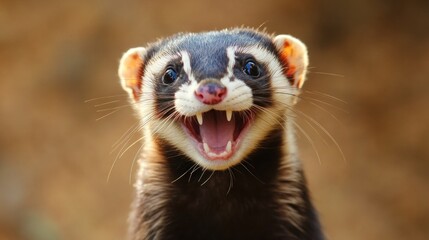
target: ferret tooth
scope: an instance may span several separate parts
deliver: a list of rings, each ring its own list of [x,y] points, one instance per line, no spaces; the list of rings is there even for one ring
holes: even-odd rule
[[[227,121],[231,121],[232,117],[232,113],[234,113],[230,110],[226,110],[226,115]]]
[[[207,143],[203,142],[203,146],[204,150],[206,153],[210,153],[210,149]]]
[[[229,141],[228,142],[226,146],[226,152],[228,153],[232,151],[232,144],[231,140]]]
[[[203,117],[201,112],[197,113],[196,112],[196,117],[199,124],[200,125],[204,124],[203,123]]]

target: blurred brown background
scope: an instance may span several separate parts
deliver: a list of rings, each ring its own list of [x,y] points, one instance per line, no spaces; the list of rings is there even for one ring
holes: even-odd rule
[[[338,143],[345,156],[345,161],[334,142],[317,126],[310,127],[303,116],[300,123],[313,141],[308,141],[303,133],[298,134],[301,153],[315,204],[319,211],[328,239],[352,240],[357,239],[429,239],[429,2],[424,0],[345,1],[337,0],[314,2],[310,1],[252,0],[239,2],[230,0],[173,2],[169,1],[22,1],[2,0],[0,4],[0,240],[103,239],[124,239],[128,212],[134,190],[129,182],[130,168],[138,147],[131,148],[115,165],[108,181],[107,176],[119,150],[111,147],[136,120],[130,107],[126,107],[98,121],[95,120],[113,111],[101,110],[127,105],[126,95],[84,102],[89,99],[123,94],[116,74],[119,56],[127,49],[182,31],[203,31],[243,25],[266,28],[270,32],[291,34],[306,42],[310,52],[311,68],[299,108],[322,125]],[[321,157],[319,162],[314,148]]]

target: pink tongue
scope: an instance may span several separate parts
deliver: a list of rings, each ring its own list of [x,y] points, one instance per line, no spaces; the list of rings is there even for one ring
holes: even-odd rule
[[[225,149],[228,142],[233,140],[233,135],[235,128],[235,121],[227,121],[226,117],[226,113],[223,111],[212,111],[214,110],[204,113],[203,114],[203,123],[200,127],[200,134],[202,138],[203,142],[207,143],[211,150],[217,152],[215,151],[223,152]]]

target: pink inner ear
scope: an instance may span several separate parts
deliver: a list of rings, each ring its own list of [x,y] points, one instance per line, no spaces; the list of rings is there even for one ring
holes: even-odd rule
[[[290,43],[286,41],[283,43],[283,47],[280,52],[280,59],[283,65],[283,73],[285,74],[289,81],[291,85],[294,85],[296,80],[295,81],[296,66],[292,65],[288,59],[293,53],[293,48],[290,44]]]
[[[143,68],[143,61],[139,55],[137,54],[139,53],[135,53],[128,56],[122,61],[122,65],[121,69],[120,74],[122,81],[124,81],[126,87],[131,89],[132,91],[133,97],[135,101],[138,101],[140,97],[142,92],[141,90],[142,86]]]

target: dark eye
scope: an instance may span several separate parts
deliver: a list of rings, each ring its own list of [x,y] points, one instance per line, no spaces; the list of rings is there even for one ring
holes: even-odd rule
[[[171,84],[178,78],[178,74],[177,73],[174,69],[170,68],[168,68],[165,72],[162,78],[162,80],[164,84]]]
[[[258,66],[252,61],[247,61],[244,66],[243,69],[243,71],[245,74],[250,76],[256,78],[260,76],[260,70]]]

